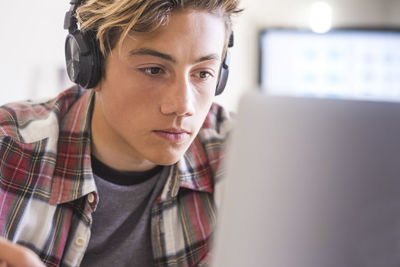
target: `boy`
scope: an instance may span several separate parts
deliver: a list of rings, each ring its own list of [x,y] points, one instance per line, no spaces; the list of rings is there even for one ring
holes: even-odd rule
[[[85,1],[71,0],[71,10],[67,13],[65,26],[69,29],[66,45],[67,70],[70,78],[79,85],[62,93],[55,99],[41,103],[26,102],[7,105],[0,109],[0,230],[3,237],[0,241],[0,261],[11,266],[49,266],[178,266],[208,266],[212,231],[215,227],[216,191],[219,185],[223,147],[229,131],[229,116],[221,107],[212,104],[214,95],[222,91],[226,81],[226,56],[231,34],[231,15],[238,12],[238,0],[91,0]],[[81,26],[78,31],[75,16]]]

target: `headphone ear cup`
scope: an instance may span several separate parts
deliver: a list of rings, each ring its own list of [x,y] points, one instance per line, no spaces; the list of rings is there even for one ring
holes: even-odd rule
[[[77,30],[72,33],[68,34],[65,44],[65,52],[67,72],[71,80],[76,83],[85,88],[92,88],[96,86],[101,77],[101,72],[102,56],[95,37],[94,33],[89,31],[83,33]]]
[[[219,75],[219,79],[217,85],[215,95],[220,95],[224,90],[225,89],[229,74],[229,67],[230,55],[228,50],[227,49],[225,57],[222,63]]]

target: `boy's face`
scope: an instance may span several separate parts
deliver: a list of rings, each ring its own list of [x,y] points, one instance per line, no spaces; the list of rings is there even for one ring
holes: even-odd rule
[[[135,33],[124,40],[120,52],[117,45],[111,52],[107,59],[105,78],[96,87],[95,106],[92,121],[93,145],[93,153],[101,160],[112,167],[123,170],[145,170],[158,165],[169,165],[178,161],[188,148],[197,134],[210,108],[215,92],[225,39],[225,26],[224,19],[206,12],[190,10],[175,12],[171,16],[168,24],[151,33]]]

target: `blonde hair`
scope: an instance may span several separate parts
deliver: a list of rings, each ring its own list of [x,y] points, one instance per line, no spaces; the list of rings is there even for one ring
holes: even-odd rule
[[[172,12],[176,10],[189,8],[197,10],[204,10],[220,16],[225,19],[227,44],[232,29],[231,16],[242,11],[238,7],[240,0],[88,0],[78,7],[76,16],[80,25],[81,31],[91,31],[95,32],[99,43],[100,49],[105,58],[118,42],[121,43],[128,35],[131,31],[138,32],[150,32],[167,23]]]

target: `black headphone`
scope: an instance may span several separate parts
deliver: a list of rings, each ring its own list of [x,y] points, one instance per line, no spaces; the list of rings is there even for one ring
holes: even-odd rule
[[[96,33],[92,31],[85,31],[83,32],[78,29],[77,22],[75,15],[77,9],[82,2],[82,0],[70,0],[71,7],[69,11],[65,13],[64,28],[69,32],[66,38],[65,45],[65,49],[66,67],[68,75],[71,81],[85,88],[94,88],[101,79],[102,71],[103,57],[99,47],[99,44],[96,38]],[[224,90],[227,82],[229,71],[229,65],[230,57],[228,49],[227,50],[220,69],[219,78],[216,89],[215,95],[221,94]],[[233,47],[234,42],[233,33],[232,33],[229,40],[228,47],[229,48]]]

